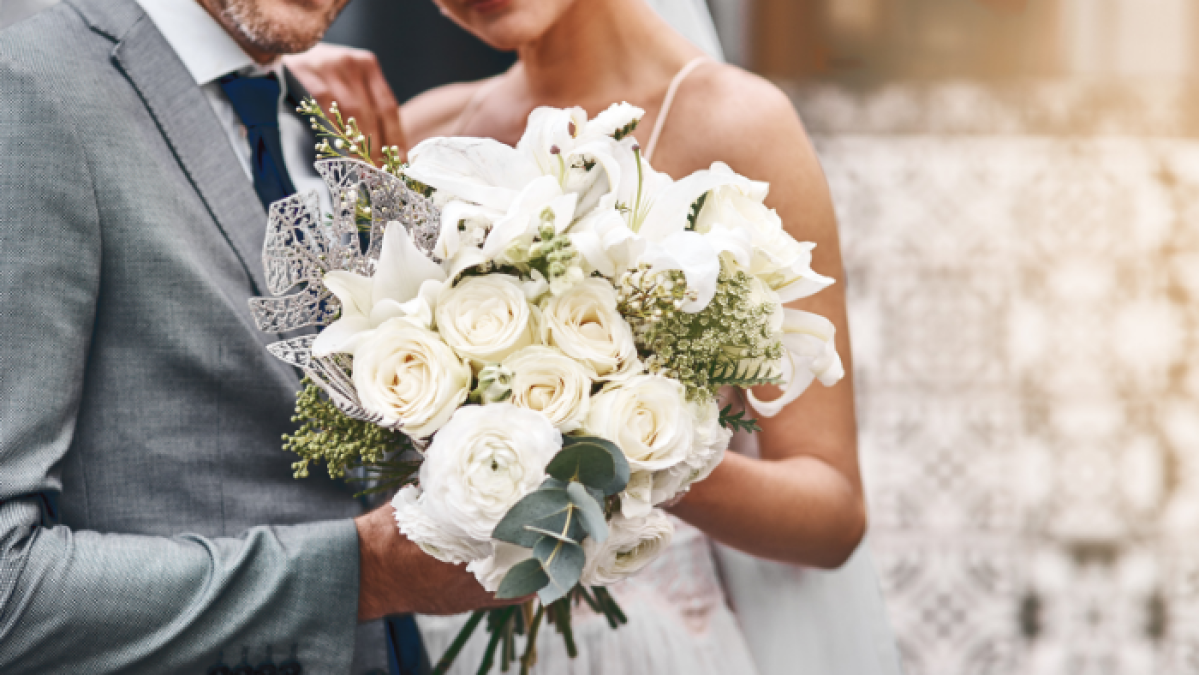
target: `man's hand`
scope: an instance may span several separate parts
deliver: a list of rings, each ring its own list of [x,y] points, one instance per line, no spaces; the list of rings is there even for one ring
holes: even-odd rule
[[[399,532],[394,517],[394,510],[389,504],[356,519],[359,536],[360,562],[359,621],[368,621],[390,614],[415,612],[426,614],[450,615],[485,607],[498,607],[517,602],[496,600],[492,594],[487,592],[464,566],[443,563],[427,555]]]
[[[336,101],[344,117],[354,117],[363,133],[371,139],[373,159],[382,160],[381,148],[385,146],[397,146],[406,153],[407,147],[399,117],[399,107],[374,54],[369,51],[322,43],[304,53],[285,57],[283,63],[324,109],[328,110],[332,102]]]

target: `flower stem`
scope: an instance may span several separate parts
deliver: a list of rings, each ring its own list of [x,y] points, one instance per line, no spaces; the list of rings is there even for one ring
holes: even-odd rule
[[[489,610],[478,610],[473,612],[470,618],[460,631],[453,642],[439,661],[433,671],[433,675],[444,675],[448,670],[484,617],[488,615]],[[498,610],[502,612],[507,610]]]
[[[525,653],[521,660],[521,675],[528,675],[530,668],[536,663],[536,640],[541,621],[545,611],[544,605],[539,605],[530,625],[529,630]]]

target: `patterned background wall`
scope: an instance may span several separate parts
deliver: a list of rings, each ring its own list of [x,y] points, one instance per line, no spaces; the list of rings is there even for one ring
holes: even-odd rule
[[[913,675],[1167,674],[1199,672],[1199,373],[1199,142],[1184,138],[1190,97],[1185,89],[1106,90],[1066,84],[1000,88],[971,85],[897,85],[859,96],[828,86],[794,92],[823,159],[842,224],[858,382],[863,458],[872,513],[873,543],[907,669]]]

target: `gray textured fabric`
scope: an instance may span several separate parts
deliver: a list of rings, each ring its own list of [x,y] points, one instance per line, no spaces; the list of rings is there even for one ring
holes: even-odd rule
[[[247,298],[260,292],[265,215],[210,107],[164,39],[132,0],[69,0],[0,32],[0,673],[203,673],[221,658],[232,667],[246,654],[255,666],[271,653],[278,664],[294,652],[305,673],[348,673],[354,653],[358,558],[353,516],[359,509],[346,487],[318,475],[296,482],[279,444],[290,418],[298,376],[268,355],[248,312]]]

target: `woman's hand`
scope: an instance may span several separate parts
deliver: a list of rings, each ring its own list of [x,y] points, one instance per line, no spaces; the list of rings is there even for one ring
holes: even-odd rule
[[[359,127],[371,140],[373,159],[382,161],[381,147],[397,146],[406,153],[407,147],[399,115],[399,108],[392,91],[384,77],[376,56],[370,51],[322,43],[304,53],[285,57],[283,63],[326,111],[332,102],[336,101],[344,117],[355,117]]]

